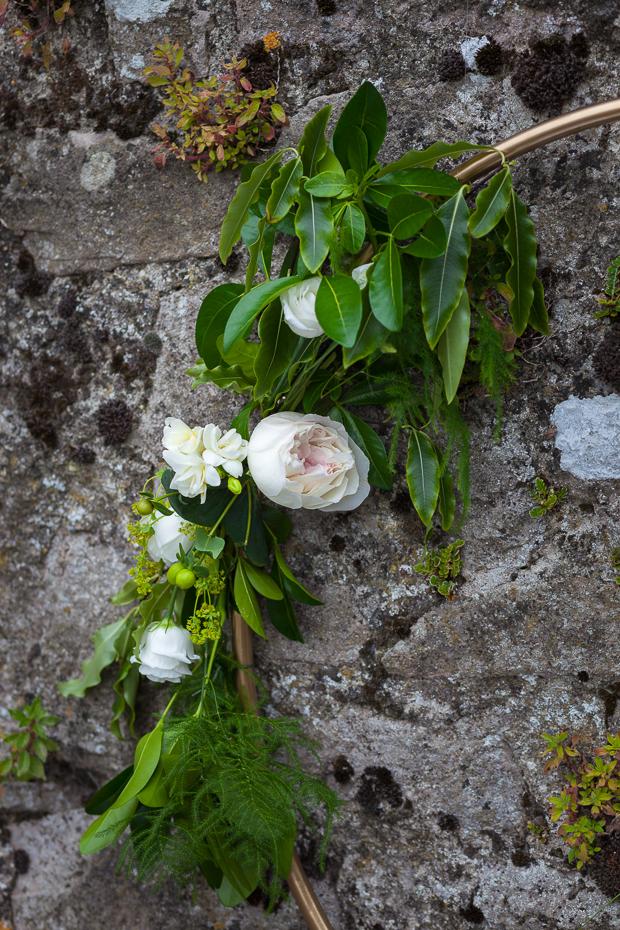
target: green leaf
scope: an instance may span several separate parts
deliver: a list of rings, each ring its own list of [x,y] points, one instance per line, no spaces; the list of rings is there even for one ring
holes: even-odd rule
[[[472,236],[479,238],[487,235],[497,224],[505,214],[509,203],[512,190],[512,180],[510,168],[507,166],[492,178],[488,186],[482,190],[476,199],[476,207],[469,219],[469,229]]]
[[[314,274],[319,270],[329,251],[333,237],[333,220],[330,201],[324,198],[320,198],[308,193],[300,193],[298,199],[298,208],[295,218],[295,230],[300,242],[300,255],[308,270]]]
[[[429,200],[415,194],[405,194],[391,200],[387,207],[388,220],[392,234],[396,239],[403,240],[414,236],[424,225],[433,212],[433,207]]]
[[[266,504],[261,505],[262,518],[264,523],[270,532],[275,538],[278,543],[284,543],[290,534],[292,526],[290,518],[285,512],[276,508]]]
[[[30,735],[28,731],[26,731],[10,734],[2,740],[8,743],[16,749],[25,749],[30,740]]]
[[[364,216],[360,208],[354,204],[348,203],[345,208],[340,224],[341,242],[343,247],[353,255],[360,250],[364,242],[366,235],[366,228]]]
[[[380,255],[370,276],[369,287],[369,297],[372,313],[383,326],[392,331],[397,331],[401,329],[403,320],[403,298],[402,275],[398,248],[394,240],[391,236],[386,248]]]
[[[390,490],[392,486],[392,475],[390,470],[384,445],[379,436],[361,419],[360,419],[339,406],[332,414],[333,418],[342,423],[350,437],[362,450],[369,460],[370,466],[368,477],[369,483],[384,490]]]
[[[0,762],[0,778],[6,777],[10,772],[13,766],[13,760],[10,758],[6,758]]]
[[[173,509],[185,520],[198,526],[213,527],[231,500],[233,496],[225,484],[215,488],[210,487],[207,492],[205,502],[201,504],[199,498],[186,499],[177,492],[170,489],[170,482],[174,476],[174,472],[167,468],[163,473],[161,479],[162,484],[168,494],[168,501]]]
[[[136,747],[132,775],[113,804],[111,808],[121,808],[124,804],[137,796],[148,783],[160,760],[162,747],[163,727],[160,722],[155,729],[141,738]]]
[[[18,756],[16,774],[18,779],[23,779],[30,773],[31,767],[31,758],[28,752],[24,748]]]
[[[348,159],[350,168],[357,176],[360,181],[363,178],[368,168],[368,140],[362,129],[357,126],[352,126],[349,135],[347,150]]]
[[[361,292],[357,282],[347,275],[335,275],[322,278],[317,294],[315,308],[317,319],[325,334],[340,345],[349,347],[354,346],[362,315],[362,305]]]
[[[236,429],[245,440],[249,440],[249,423],[251,415],[258,405],[255,401],[251,400],[246,403],[238,415],[237,414],[231,422],[231,428]]]
[[[31,756],[29,762],[29,774],[34,777],[40,779],[45,779],[45,772],[44,767],[42,761],[38,758]]]
[[[237,341],[245,338],[250,334],[256,317],[265,306],[298,282],[301,278],[295,277],[287,277],[264,282],[255,287],[243,296],[230,315],[224,331],[223,348],[225,354],[229,353]]]
[[[33,744],[33,751],[36,756],[41,762],[45,762],[48,755],[48,751],[46,746],[44,742],[40,739],[36,739]]]
[[[166,783],[167,779],[165,770],[160,761],[148,782],[138,795],[138,802],[148,807],[155,808],[165,807],[169,800],[169,796],[166,787]]]
[[[270,620],[275,628],[283,635],[287,638],[293,641],[303,643],[304,639],[298,625],[295,610],[288,593],[284,590],[282,600],[278,601],[272,600],[267,600],[267,608]],[[279,584],[284,588],[286,582],[282,577],[277,565],[274,565],[271,573],[275,583]]]
[[[386,389],[391,386],[391,382],[387,379],[372,379],[368,378],[353,387],[340,402],[344,405],[352,404],[357,405],[386,405],[395,395]]]
[[[247,556],[257,564],[266,564],[269,559],[269,552],[263,528],[262,517],[258,495],[252,485],[245,484],[241,494],[236,499],[224,518],[223,525],[226,532],[237,545],[244,546]]]
[[[121,772],[96,791],[84,809],[86,813],[95,815],[104,814],[114,803],[133,774],[133,763]]]
[[[9,709],[9,713],[12,719],[14,719],[21,726],[28,726],[30,719],[30,717],[22,711],[18,709]]]
[[[205,528],[199,527],[197,531],[194,546],[196,550],[206,552],[215,559],[219,558],[225,546],[225,539],[216,536],[208,538]]]
[[[316,174],[318,164],[327,152],[328,148],[325,133],[331,112],[332,106],[328,105],[319,110],[306,125],[298,146],[302,159],[304,176],[311,178]]]
[[[442,368],[446,400],[449,405],[456,395],[460,381],[466,358],[470,335],[470,324],[471,316],[469,299],[467,289],[464,288],[458,305],[441,336],[437,346],[438,355]]]
[[[244,565],[244,570],[250,582],[256,591],[265,597],[272,600],[282,600],[283,595],[281,590],[275,582],[264,572],[256,568],[250,563],[246,561]]]
[[[234,584],[234,596],[237,607],[244,620],[253,631],[264,638],[266,638],[257,599],[252,586],[249,581],[244,569],[243,560],[239,559],[235,573]]]
[[[284,218],[292,206],[298,191],[303,172],[301,157],[291,159],[281,168],[278,176],[272,186],[271,193],[266,206],[267,223],[276,223]]]
[[[367,287],[362,292],[362,321],[353,347],[343,347],[343,362],[345,369],[378,351],[390,335],[388,330],[379,322],[371,311]]]
[[[425,434],[415,430],[411,430],[408,448],[406,471],[408,484],[412,501],[419,516],[425,526],[429,526],[438,501],[440,486],[440,467],[432,444]]]
[[[113,623],[106,625],[95,632],[91,638],[96,648],[93,656],[84,662],[81,667],[82,675],[81,679],[73,679],[66,682],[58,683],[58,689],[65,698],[71,695],[79,698],[84,697],[86,690],[100,683],[102,671],[116,659],[117,653],[115,645],[116,641],[126,625],[131,622],[125,617]]]
[[[82,837],[79,844],[79,851],[85,856],[101,850],[112,844],[122,834],[129,824],[138,806],[138,797],[133,797],[119,807],[112,807],[90,825]]]
[[[311,606],[321,606],[324,604],[303,587],[295,577],[283,557],[280,549],[278,545],[274,543],[274,549],[276,560],[276,564],[281,577],[281,582],[277,582],[290,596],[301,602]]]
[[[386,184],[382,186],[373,184],[367,188],[366,195],[371,198],[374,203],[385,210],[393,199],[400,198],[403,194],[403,189],[399,186]]]
[[[508,230],[503,246],[513,262],[506,276],[506,282],[513,292],[515,297],[508,303],[516,336],[521,336],[527,325],[531,308],[534,300],[534,281],[536,277],[536,240],[533,225],[525,206],[516,194],[512,191],[506,215]]]
[[[433,195],[449,197],[456,193],[462,185],[460,181],[445,172],[430,168],[410,168],[389,172],[385,175],[382,169],[377,179],[373,181],[369,189],[380,189],[383,185],[396,186],[411,191]]]
[[[478,151],[497,151],[493,146],[477,145],[466,142],[459,142],[452,144],[441,142],[435,142],[428,149],[420,151],[411,151],[407,153],[397,161],[389,163],[382,167],[377,176],[378,178],[382,178],[389,174],[406,169],[422,167],[432,168],[440,158],[446,157],[457,158],[463,154]]]
[[[533,329],[545,335],[550,335],[548,315],[545,302],[544,289],[542,284],[538,277],[535,277],[533,284],[534,298],[532,306],[530,311],[529,322]]]
[[[448,243],[445,253],[441,257],[422,260],[420,278],[424,327],[429,347],[435,348],[447,324],[458,304],[465,285],[471,242],[467,225],[469,213],[462,190],[439,208],[436,214],[445,226]]]
[[[265,162],[256,166],[248,180],[240,184],[229,206],[227,215],[222,225],[219,251],[220,259],[225,264],[234,246],[241,236],[241,230],[247,219],[250,207],[258,199],[260,186],[269,175],[274,167],[279,163],[284,153],[283,150],[275,153]]]
[[[226,389],[234,393],[241,394],[251,393],[253,386],[253,381],[248,380],[242,367],[237,364],[231,367],[225,366],[219,366],[213,369],[207,369],[203,368],[198,376],[192,385],[192,390],[201,383],[213,384],[221,389]],[[187,373],[194,373],[197,369],[192,369]]]
[[[137,590],[137,583],[133,580],[129,580],[117,593],[110,598],[111,603],[117,606],[122,606],[132,602],[138,597]]]
[[[215,368],[221,363],[220,353],[216,344],[218,336],[223,334],[230,315],[235,306],[244,292],[244,285],[230,282],[216,287],[206,296],[201,305],[196,322],[196,344],[198,352],[208,368]]]
[[[128,723],[130,732],[135,737],[134,727],[135,717],[135,702],[139,685],[139,672],[138,665],[131,663],[128,656],[122,662],[117,679],[113,687],[116,695],[112,707],[113,717],[110,723],[110,731],[119,739],[123,739],[120,726],[120,719],[128,709],[129,715]]]
[[[387,111],[382,97],[372,83],[365,81],[344,108],[339,118],[332,137],[332,148],[338,159],[345,169],[353,167],[349,160],[349,145],[353,127],[360,128],[366,137],[368,144],[368,160],[371,164],[375,159],[383,143],[387,128]]]
[[[442,529],[445,531],[450,528],[454,520],[456,501],[453,491],[453,476],[447,471],[440,477],[440,485],[438,501],[438,507],[442,520]]]
[[[402,250],[405,253],[415,257],[424,258],[435,258],[444,254],[447,247],[447,236],[445,227],[440,218],[436,215],[432,215],[427,222],[416,239]]]
[[[258,400],[270,392],[276,378],[286,370],[290,363],[292,349],[297,338],[284,319],[281,303],[279,299],[270,303],[260,318],[258,330],[260,345],[254,364],[254,373],[256,380],[254,391],[254,398]]]
[[[316,197],[334,197],[350,190],[350,185],[346,180],[344,175],[338,172],[326,171],[319,174],[305,182],[304,190]]]

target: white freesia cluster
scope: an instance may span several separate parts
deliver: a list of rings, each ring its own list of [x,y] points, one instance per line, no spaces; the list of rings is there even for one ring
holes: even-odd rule
[[[252,434],[248,448],[248,464],[251,475],[260,490],[272,501],[293,509],[318,509],[328,511],[347,511],[355,509],[368,495],[370,490],[368,482],[369,459],[351,439],[341,424],[326,417],[311,414],[305,415],[290,411],[283,411],[262,419]]]
[[[234,428],[223,434],[220,428],[212,424],[191,429],[180,419],[170,417],[165,420],[163,439],[164,450],[163,457],[175,474],[170,487],[188,498],[199,497],[204,502],[208,487],[219,487],[222,479],[217,469],[221,468],[232,477],[239,479],[243,472],[243,463],[247,455],[247,443]]]
[[[168,625],[164,622],[150,625],[144,632],[138,651],[138,657],[132,656],[130,662],[139,664],[139,672],[152,681],[177,683],[190,674],[189,664],[201,657],[194,653],[194,647],[187,630],[172,624]]]

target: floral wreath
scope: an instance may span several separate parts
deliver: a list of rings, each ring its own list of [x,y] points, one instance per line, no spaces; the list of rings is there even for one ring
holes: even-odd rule
[[[468,431],[459,409],[459,396],[481,383],[497,403],[497,436],[501,427],[502,392],[515,377],[518,339],[528,326],[545,335],[549,330],[542,284],[536,275],[536,238],[525,206],[515,192],[503,151],[489,146],[439,142],[383,166],[376,160],[387,129],[387,110],[377,88],[365,81],[344,108],[329,143],[325,135],[332,107],[326,105],[308,123],[297,147],[278,151],[264,162],[246,164],[221,230],[220,257],[224,263],[240,238],[250,252],[245,282],[216,285],[204,298],[196,323],[197,364],[189,371],[195,387],[207,383],[249,398],[225,432],[217,424],[191,427],[173,416],[164,420],[162,469],[145,483],[128,530],[138,550],[130,579],[111,600],[116,605],[132,605],[127,615],[94,633],[95,653],[82,667],[82,677],[58,685],[63,695],[80,697],[100,681],[102,669],[118,661],[111,729],[120,739],[122,717],[134,735],[134,707],[140,675],[171,685],[170,698],[155,727],[137,742],[134,762],[97,791],[85,810],[96,817],[79,842],[82,854],[96,853],[127,833],[120,859],[140,879],[173,877],[181,888],[205,880],[226,907],[234,907],[261,886],[273,908],[287,878],[306,919],[330,927],[293,852],[299,821],[321,835],[321,866],[341,802],[319,777],[304,770],[299,755],[320,748],[303,734],[298,720],[262,715],[252,666],[250,631],[266,637],[262,607],[279,634],[303,643],[293,603],[322,604],[294,576],[282,552],[292,525],[287,510],[352,511],[366,499],[372,486],[389,491],[406,437],[406,476],[411,499],[431,541],[434,521],[447,531],[454,524],[458,490],[462,522],[468,508]],[[496,166],[475,186],[436,167],[438,161],[474,151],[491,154]],[[429,578],[442,594],[453,596],[449,559],[427,551],[427,561],[440,575]],[[272,269],[275,242],[287,248],[279,270]],[[232,651],[224,629],[227,618],[232,618]],[[388,411],[376,432],[376,408]],[[456,477],[447,467],[456,458]]]

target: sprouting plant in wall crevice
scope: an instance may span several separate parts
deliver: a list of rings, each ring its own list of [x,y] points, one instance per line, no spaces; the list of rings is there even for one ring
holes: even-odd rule
[[[0,0],[0,28],[2,28],[10,9],[23,18],[20,25],[12,27],[11,34],[17,43],[21,45],[24,56],[31,54],[33,50],[33,40],[43,35],[52,23],[61,24],[67,16],[72,17],[76,11],[72,5],[73,0],[26,0],[22,0],[18,3],[14,0]]]
[[[459,550],[464,544],[464,540],[457,540],[446,547],[442,547],[435,551],[427,550],[424,559],[414,567],[415,571],[426,576],[432,586],[437,588],[438,593],[443,595],[450,599],[454,597],[453,591],[455,586],[455,580],[460,572],[462,565]]]
[[[607,267],[607,276],[604,296],[598,299],[598,303],[602,304],[604,308],[593,315],[597,318],[601,318],[606,316],[615,317],[620,311],[620,255]]]
[[[530,510],[530,517],[535,518],[542,516],[554,508],[559,502],[563,500],[567,492],[567,488],[562,488],[557,491],[552,487],[547,487],[542,478],[537,478],[535,482],[535,488],[530,489],[530,494],[536,503],[536,506]]]
[[[48,753],[58,749],[58,745],[46,735],[46,728],[56,725],[61,720],[43,709],[39,697],[35,697],[31,705],[25,704],[22,709],[16,708],[9,710],[9,714],[20,725],[18,729],[5,735],[2,741],[10,747],[10,756],[0,761],[0,784],[11,777],[21,781],[29,781],[34,778],[45,779],[43,764],[47,760]]]
[[[181,70],[183,48],[167,39],[154,50],[155,63],[143,71],[149,85],[165,88],[167,96],[162,100],[166,110],[166,121],[176,118],[176,129],[171,131],[166,125],[153,124],[152,130],[162,140],[156,148],[156,166],[164,168],[168,154],[189,163],[200,179],[206,182],[208,170],[213,169],[217,172],[225,168],[239,168],[258,152],[260,145],[275,138],[277,128],[289,123],[281,105],[274,101],[278,91],[274,85],[264,90],[255,89],[242,72],[246,65],[245,59],[224,63],[225,74],[198,81],[187,67]]]

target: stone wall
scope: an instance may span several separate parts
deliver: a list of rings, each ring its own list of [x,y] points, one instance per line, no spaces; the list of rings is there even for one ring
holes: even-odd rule
[[[228,912],[202,887],[193,898],[166,886],[152,892],[115,873],[115,850],[83,859],[76,844],[88,821],[81,807],[92,791],[132,757],[132,742],[119,743],[109,732],[111,676],[82,702],[61,699],[54,684],[77,674],[94,630],[117,616],[108,599],[131,563],[124,530],[131,502],[158,461],[163,417],[227,424],[239,404],[211,387],[191,394],[184,370],[194,361],[193,324],[203,295],[216,284],[243,275],[243,262],[224,272],[215,256],[219,225],[238,179],[222,172],[203,186],[180,161],[155,170],[149,124],[159,111],[158,96],[138,83],[154,43],[167,35],[181,43],[196,74],[214,73],[220,61],[274,29],[283,35],[281,98],[292,122],[277,144],[295,143],[307,118],[330,101],[336,114],[363,77],[373,80],[385,96],[391,120],[383,160],[440,139],[495,142],[541,119],[518,98],[509,79],[515,59],[493,78],[471,70],[460,81],[440,81],[442,55],[473,37],[489,36],[519,53],[538,37],[586,31],[592,48],[584,71],[564,110],[618,95],[619,12],[616,0],[333,0],[82,0],[66,27],[50,31],[47,49],[24,61],[5,30],[0,44],[0,231],[2,410],[0,726],[10,726],[7,709],[37,693],[61,718],[46,783],[7,784],[1,803],[0,927],[21,930],[300,929],[304,923],[291,902],[266,917],[261,898]],[[335,930],[459,930],[476,924],[496,930],[573,930],[607,901],[604,888],[620,890],[620,870],[576,872],[557,837],[537,846],[525,823],[545,814],[545,799],[558,784],[541,773],[541,732],[577,731],[589,747],[620,726],[618,591],[607,557],[618,540],[619,480],[563,472],[554,442],[553,409],[572,396],[584,400],[620,389],[613,352],[600,381],[591,356],[608,337],[610,323],[592,318],[606,265],[620,252],[618,188],[620,129],[608,127],[579,134],[521,159],[514,180],[536,223],[543,276],[552,306],[551,337],[522,339],[519,375],[507,398],[501,442],[494,443],[494,406],[482,393],[466,398],[465,411],[472,434],[472,508],[460,534],[465,541],[463,581],[451,603],[434,594],[413,569],[422,551],[423,531],[399,478],[392,493],[376,491],[351,515],[296,514],[286,557],[326,607],[301,611],[305,645],[275,637],[257,645],[258,667],[276,712],[297,715],[322,744],[322,774],[346,801],[323,875],[316,870],[316,842],[302,834],[299,852]],[[537,475],[569,489],[565,503],[543,519],[531,520],[528,489]],[[94,414],[110,398],[123,400],[132,413],[117,424],[132,431],[122,444],[106,445]],[[137,721],[144,730],[162,695],[146,682]],[[615,904],[588,926],[602,930],[620,926],[620,910]],[[618,457],[613,428],[601,454]]]

